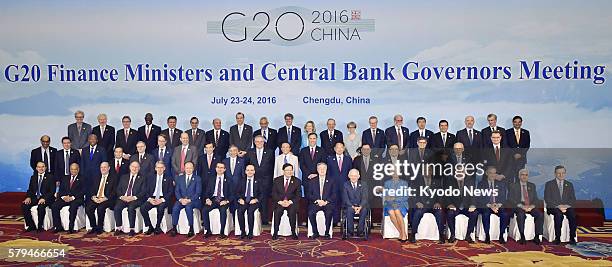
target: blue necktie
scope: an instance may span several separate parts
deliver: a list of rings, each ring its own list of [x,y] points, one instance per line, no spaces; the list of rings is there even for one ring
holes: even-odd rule
[[[250,203],[251,197],[252,199],[251,188],[251,179],[247,179],[247,186],[246,191],[247,189],[246,196],[246,204]]]
[[[93,146],[92,148],[91,146],[90,153],[90,160],[93,160],[94,150]]]

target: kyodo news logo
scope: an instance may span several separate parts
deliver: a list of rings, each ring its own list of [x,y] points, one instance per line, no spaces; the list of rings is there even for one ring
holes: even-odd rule
[[[282,7],[267,11],[256,11],[252,12],[240,11],[233,11],[223,15],[221,21],[207,21],[207,34],[221,35],[225,41],[236,43],[268,43],[286,46],[298,45],[313,42],[348,42],[364,40],[368,32],[375,32],[375,20],[364,18],[362,10],[358,9],[336,9],[312,10],[300,7],[289,6],[291,7]]]

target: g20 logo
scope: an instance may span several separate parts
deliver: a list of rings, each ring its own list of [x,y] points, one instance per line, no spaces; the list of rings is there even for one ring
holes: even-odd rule
[[[304,20],[301,15],[295,12],[291,11],[287,11],[282,13],[274,19],[274,29],[277,36],[283,40],[288,41],[292,41],[297,39],[302,36],[305,26]],[[283,18],[286,16],[294,16],[298,18],[301,24],[301,29],[297,35],[293,36],[286,36],[279,31],[279,22],[282,26]],[[234,39],[229,36],[228,35],[225,30],[226,24],[229,18],[236,16],[240,17],[246,17],[245,13],[237,12],[232,12],[225,16],[222,22],[221,26],[221,30],[224,37],[228,40],[232,42],[242,42],[246,40],[248,35],[248,31],[246,26],[243,27],[243,34],[242,38],[238,39]],[[265,24],[253,37],[252,41],[271,41],[271,38],[263,38],[259,36],[266,31],[270,25],[271,20],[270,15],[266,12],[261,11],[256,13],[251,17],[254,23],[258,17],[263,17],[265,20]]]

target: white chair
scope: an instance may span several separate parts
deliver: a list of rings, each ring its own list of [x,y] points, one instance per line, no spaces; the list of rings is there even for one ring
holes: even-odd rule
[[[136,212],[136,218],[134,224],[134,230],[137,234],[138,233],[142,231],[144,222],[143,223],[143,218],[140,212],[140,208],[138,207],[135,212]],[[128,212],[127,207],[122,210],[122,231],[125,233],[129,233],[130,229],[130,225],[128,216]]]
[[[221,232],[221,224],[220,213],[219,209],[214,209],[209,212],[209,218],[210,226],[212,234],[220,234]],[[234,228],[233,218],[232,217],[228,207],[226,211],[227,215],[225,227],[224,232],[225,235],[229,235],[229,234]]]
[[[546,213],[546,210],[543,215],[544,216],[544,220],[543,237],[547,239],[550,243],[555,240],[556,236],[554,229],[554,215]],[[562,224],[560,242],[570,242],[570,231],[569,222],[566,215],[563,215],[563,219]],[[576,236],[576,242],[577,240],[577,234]]]
[[[113,211],[109,208],[108,207],[105,211],[104,220],[103,231],[108,232],[114,231],[115,227],[115,220]],[[89,220],[86,220],[86,230],[91,230],[91,226]],[[94,216],[97,222],[97,211]]]
[[[291,228],[287,211],[285,209],[282,216],[281,217],[278,234],[280,236],[291,236],[292,234]],[[275,229],[274,220],[274,215],[273,213],[271,229],[271,233],[274,234]],[[299,230],[298,226],[297,217],[296,219],[295,231],[297,235]]]
[[[44,230],[48,230],[53,228],[52,212],[49,207],[46,207],[45,217],[43,220],[43,228]],[[32,218],[37,228],[38,228],[38,212],[37,210],[38,206],[32,206],[30,210]],[[27,228],[27,224],[26,226],[24,222],[24,227]]]
[[[439,240],[440,236],[438,229],[437,223],[434,215],[430,213],[424,213],[419,224],[417,233],[414,239],[421,240]]]
[[[324,231],[326,230],[325,221],[325,215],[324,211],[318,211],[316,215],[317,228],[318,232],[319,233],[321,233],[328,234]],[[307,236],[309,237],[313,235],[312,226],[310,222],[310,220],[308,220],[308,232]],[[333,234],[333,221],[332,221],[329,226],[330,232],[330,238]]]
[[[160,226],[161,230],[165,233],[167,233],[172,227],[172,220],[171,216],[167,213],[167,209],[168,208],[164,209],[164,214],[161,221]],[[157,208],[153,208],[148,211],[148,215],[150,219],[152,225],[154,228],[157,224]],[[143,232],[149,231],[148,226],[144,225],[143,225]]]
[[[525,224],[524,229],[525,238],[527,241],[532,240],[535,238],[535,221],[534,217],[530,214],[526,214]],[[516,215],[512,217],[510,221],[509,226],[508,236],[516,241],[520,240],[521,237],[520,234],[516,217]]]
[[[189,225],[185,210],[186,209],[181,209],[180,213],[179,214],[179,218],[177,228],[177,232],[180,234],[187,234],[189,231]],[[194,216],[193,228],[195,234],[199,233],[202,229],[201,211],[198,209],[193,209],[193,218]]]
[[[500,225],[500,217],[496,214],[491,214],[490,219],[490,240],[499,240],[500,233],[499,229]],[[482,215],[479,215],[477,223],[476,232],[476,236],[477,234],[479,241],[484,241],[486,238],[486,234],[482,221]],[[504,232],[504,235],[507,240],[507,234],[508,233]]]
[[[79,206],[77,210],[77,213],[76,218],[74,224],[74,228],[71,230],[75,230],[77,231],[85,227],[86,223],[86,218],[85,211],[83,206]],[[64,206],[60,211],[60,216],[61,222],[63,229],[69,230],[69,214],[70,214],[69,210],[70,206]]]
[[[460,214],[455,217],[455,238],[458,240],[465,240],[465,237],[467,232],[467,228],[469,223],[469,219],[466,215],[462,214]],[[447,231],[447,238],[450,238],[451,234],[450,232],[450,228],[448,228]],[[471,234],[472,241],[473,240],[475,240],[475,232],[474,230]]]
[[[399,238],[400,234],[393,224],[390,218],[390,216],[384,216],[383,223],[383,238],[386,239],[395,238]],[[405,215],[403,219],[404,225],[404,230],[407,234],[408,232],[408,214]]]
[[[258,208],[256,209],[254,213],[254,219],[253,236],[258,236],[262,233],[261,215]],[[236,236],[240,236],[242,233],[240,229],[238,221],[238,217],[239,215],[237,209],[235,212],[234,220],[236,224],[235,230],[234,230]],[[249,224],[246,212],[246,210],[244,214],[243,214],[245,222],[245,227],[247,231],[249,228]]]

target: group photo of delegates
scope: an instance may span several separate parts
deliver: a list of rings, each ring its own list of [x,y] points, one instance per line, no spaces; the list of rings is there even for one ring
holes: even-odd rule
[[[417,242],[421,227],[434,227],[440,243],[462,241],[473,243],[480,220],[484,231],[482,241],[489,244],[495,230],[499,244],[507,242],[510,220],[515,218],[519,231],[518,243],[526,244],[525,224],[527,216],[533,217],[535,236],[531,240],[540,245],[545,215],[554,215],[554,244],[561,244],[562,224],[565,218],[569,221],[569,243],[576,244],[575,194],[573,184],[566,179],[566,168],[560,165],[549,171],[552,179],[545,184],[544,196],[538,196],[535,184],[529,181],[527,156],[530,145],[530,132],[522,127],[523,117],[512,117],[512,127],[505,129],[497,125],[497,115],[487,115],[487,128],[474,130],[475,118],[470,115],[464,118],[465,127],[455,133],[449,133],[449,121],[439,120],[437,133],[427,128],[427,118],[417,117],[415,131],[410,131],[401,115],[395,115],[391,126],[383,130],[378,125],[378,117],[370,116],[365,130],[358,130],[356,122],[349,122],[343,132],[337,128],[335,118],[327,119],[324,131],[317,132],[314,121],[307,121],[302,128],[295,125],[293,113],[284,114],[284,125],[277,129],[271,128],[267,117],[261,117],[257,128],[245,123],[245,114],[238,112],[235,116],[236,123],[226,130],[219,118],[212,119],[212,129],[201,129],[198,117],[189,118],[190,129],[177,130],[177,116],[168,116],[166,129],[154,124],[153,113],[144,114],[144,125],[132,129],[132,117],[126,115],[121,118],[121,129],[108,125],[107,114],[98,114],[96,127],[86,123],[84,111],[74,113],[75,122],[67,126],[66,136],[58,137],[62,148],[52,148],[50,135],[40,137],[40,146],[31,150],[30,165],[33,171],[22,207],[26,231],[45,231],[45,218],[51,217],[50,230],[56,233],[79,231],[77,220],[87,221],[89,235],[102,234],[108,224],[115,235],[169,235],[186,234],[189,238],[200,232],[207,239],[216,231],[221,238],[228,238],[228,223],[233,223],[240,238],[252,239],[257,225],[271,225],[272,240],[282,235],[298,239],[298,214],[306,214],[309,227],[309,238],[332,238],[333,228],[342,228],[342,238],[366,237],[371,227],[372,209],[380,209],[388,224],[382,223],[384,232],[395,230],[399,242]],[[480,163],[486,168],[483,176],[437,174],[431,168],[411,179],[397,172],[380,179],[373,179],[375,164],[393,164],[402,160],[414,164],[431,163],[472,164]],[[449,197],[374,196],[373,188],[397,189],[410,186],[446,189],[480,188],[497,190],[498,195],[482,197],[465,194]],[[426,214],[432,214],[435,223],[421,226]],[[500,220],[495,229],[492,225],[492,214]],[[456,223],[460,214],[467,218],[467,223]],[[141,217],[143,227],[137,227]]]

